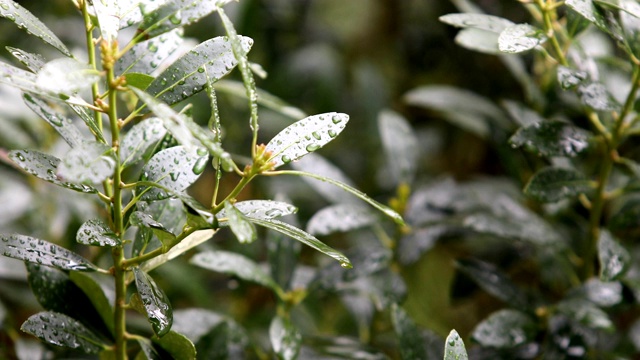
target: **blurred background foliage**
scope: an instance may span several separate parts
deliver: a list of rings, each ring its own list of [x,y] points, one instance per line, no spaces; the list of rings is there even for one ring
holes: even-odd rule
[[[242,0],[227,7],[239,33],[255,40],[249,59],[263,67],[269,76],[258,80],[258,86],[309,114],[338,111],[350,114],[352,120],[342,136],[320,152],[355,181],[356,187],[384,203],[396,195],[382,147],[377,122],[379,112],[389,108],[407,117],[416,134],[420,151],[414,187],[447,177],[462,181],[509,174],[511,170],[500,159],[500,145],[443,121],[438,113],[407,105],[402,95],[421,85],[438,84],[462,87],[494,100],[522,99],[525,95],[498,57],[467,51],[452,42],[456,30],[437,21],[439,16],[458,11],[450,1],[398,0]],[[54,132],[25,108],[18,94],[4,87],[0,89],[0,205],[0,232],[23,232],[73,248],[76,229],[98,209],[81,195],[71,194],[13,170],[6,160],[6,149],[42,147],[53,153],[60,150]],[[491,241],[476,243],[471,248],[454,241],[441,241],[411,264],[396,268],[408,286],[402,305],[419,326],[443,337],[455,327],[465,338],[479,321],[506,304],[482,291],[466,276],[457,271],[454,262],[472,252],[489,255],[495,263],[508,264],[514,249]],[[272,294],[261,287],[198,269],[179,259],[159,269],[155,277],[171,298],[174,308],[202,307],[228,314],[268,348],[264,332],[275,310]],[[368,338],[343,302],[331,292],[308,298],[293,315],[302,334],[313,334],[320,343],[324,336],[341,336],[364,340],[393,357],[399,356],[387,312],[378,313],[371,321],[375,338]],[[25,281],[26,273],[21,263],[0,256],[0,318],[5,319],[0,334],[0,358],[12,358],[19,325],[39,307]],[[68,0],[17,1],[44,21],[71,48],[83,53],[83,25]],[[299,220],[303,225],[314,212],[329,204],[299,178],[271,180],[262,178],[249,190],[258,196],[284,195],[300,208]],[[248,117],[244,100],[220,92],[220,110],[226,134],[225,146],[229,151],[243,152],[249,141],[246,125]],[[222,233],[209,245],[241,252],[261,261],[267,258],[267,238],[250,245],[239,245],[230,233]],[[7,21],[0,21],[0,44],[47,53],[39,44]],[[483,0],[475,2],[487,12],[518,22],[526,21],[527,15],[517,1]],[[370,230],[361,230],[347,236],[337,235],[322,239],[339,249],[366,249],[374,236]],[[224,32],[216,16],[211,16],[188,28],[185,34],[195,44]],[[261,139],[264,143],[292,120],[265,109],[261,113]],[[215,173],[210,170],[190,191],[200,199],[209,198]],[[209,119],[208,99],[202,94],[194,99],[193,116],[202,125]],[[303,249],[303,261],[313,265],[324,262],[311,249]],[[526,268],[513,275],[527,278]],[[522,182],[507,185],[517,192]],[[19,65],[5,52],[5,61]]]

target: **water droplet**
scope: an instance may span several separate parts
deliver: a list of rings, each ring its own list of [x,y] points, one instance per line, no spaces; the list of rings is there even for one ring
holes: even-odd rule
[[[25,158],[22,153],[17,153],[16,156],[20,161],[25,161]]]
[[[305,149],[309,152],[312,152],[318,150],[321,146],[317,144],[313,143],[308,145],[307,145]]]
[[[337,134],[335,130],[331,129],[327,131],[329,132],[328,133],[329,137],[334,138],[338,135]]]
[[[147,47],[147,49],[154,53],[158,51],[158,47],[156,43],[152,41],[150,41]]]
[[[289,163],[291,162],[291,158],[290,157],[286,155],[282,155],[281,158],[282,162],[285,164]]]
[[[205,72],[205,68],[203,67],[199,67],[197,71],[200,73],[204,73]]]
[[[11,14],[7,14],[5,17],[10,20],[13,21],[15,21],[15,16]]]
[[[152,61],[151,60],[150,65],[152,68],[157,68],[158,64],[156,61]]]
[[[340,265],[341,267],[349,269],[350,268],[352,268],[352,265],[350,263],[346,262],[341,262]]]
[[[179,179],[180,173],[178,172],[171,172],[170,175],[171,180],[173,181],[177,181],[178,177]]]
[[[341,122],[342,122],[343,119],[338,115],[334,115],[332,118],[332,122],[335,124],[337,124]]]
[[[166,86],[167,82],[167,79],[166,78],[162,78],[160,83],[162,86]]]
[[[321,140],[321,136],[320,133],[319,133],[315,131],[313,133],[312,131],[312,136],[317,140]]]
[[[199,156],[204,156],[208,155],[208,153],[206,149],[207,148],[198,148],[196,151]]]
[[[2,9],[7,10],[9,10],[9,6],[5,3],[2,3],[1,5],[0,3],[0,7],[2,7]]]
[[[193,173],[197,175],[198,175],[202,174],[205,168],[207,163],[208,157],[202,157],[197,160],[192,169]]]
[[[180,25],[181,21],[181,17],[179,12],[177,12],[169,17],[169,21],[173,24],[176,25]]]

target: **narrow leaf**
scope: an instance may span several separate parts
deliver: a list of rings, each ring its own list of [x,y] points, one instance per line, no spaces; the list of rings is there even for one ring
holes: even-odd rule
[[[54,130],[58,132],[62,138],[66,142],[72,147],[79,146],[82,142],[87,140],[77,127],[74,125],[72,120],[62,115],[60,112],[53,109],[44,98],[36,94],[24,93],[23,98],[27,106],[39,116],[52,126]]]
[[[110,156],[111,148],[101,143],[91,141],[87,141],[77,146],[67,153],[60,164],[57,169],[57,176],[64,181],[68,181],[80,184],[97,185],[101,183],[113,174],[115,167],[115,160]]]
[[[604,85],[600,83],[592,83],[585,85],[580,85],[578,88],[578,93],[582,102],[582,103],[595,110],[600,110],[605,111],[618,109],[620,105],[619,105],[614,97],[609,93]]]
[[[78,243],[89,245],[104,247],[107,246],[118,246],[121,242],[120,238],[112,231],[106,223],[99,219],[92,219],[84,223],[80,228],[77,233],[76,239]]]
[[[476,51],[482,53],[494,55],[498,55],[502,54],[499,48],[499,34],[494,32],[476,28],[464,28],[458,32],[455,38],[455,43],[460,46],[469,50]],[[463,122],[463,119],[458,119],[457,122]]]
[[[574,170],[561,168],[547,167],[535,173],[523,190],[526,194],[541,202],[555,202],[566,198],[570,198],[589,191],[592,189],[591,184],[582,174]]]
[[[144,18],[142,23],[138,29],[138,33],[144,33],[149,38],[157,36],[176,28],[183,27],[196,22],[216,10],[218,5],[223,5],[231,0],[176,0],[167,2],[152,11],[147,10],[143,11]]]
[[[488,347],[503,348],[512,348],[532,340],[535,335],[536,329],[536,324],[529,316],[524,313],[515,310],[505,309],[494,313],[477,325],[473,332],[472,337],[481,344]]]
[[[161,119],[157,118],[150,118],[142,121],[129,129],[122,139],[120,146],[120,154],[123,168],[136,163],[142,159],[144,155],[166,135],[166,130]]]
[[[120,28],[120,9],[118,6],[118,0],[94,0],[93,5],[101,33],[102,39],[108,43],[111,43],[117,39],[118,35],[118,31]]]
[[[590,133],[582,129],[567,123],[559,121],[546,121],[521,128],[508,140],[513,147],[524,147],[528,150],[545,157],[554,156],[561,156],[574,157],[588,148],[589,144]]]
[[[85,293],[109,330],[113,333],[114,321],[114,313],[113,304],[115,304],[115,290],[112,279],[102,274],[96,273],[89,273],[73,271],[69,273],[69,279]]]
[[[614,329],[614,325],[606,312],[588,300],[582,299],[570,299],[560,302],[557,306],[557,311],[575,321],[593,329],[611,330]]]
[[[42,55],[35,53],[30,53],[23,50],[7,46],[6,48],[13,56],[30,70],[35,73],[41,70],[41,69],[47,61],[45,59]]]
[[[525,52],[534,48],[545,41],[546,41],[546,36],[541,29],[539,29],[527,24],[517,24],[508,27],[501,32],[498,39],[499,51],[506,53],[520,53]]]
[[[187,251],[199,245],[212,238],[216,231],[211,229],[195,231],[176,245],[172,247],[169,251],[150,260],[142,264],[141,268],[145,271],[150,271],[163,264],[183,254]]]
[[[15,22],[18,27],[35,36],[54,47],[66,56],[71,56],[71,54],[67,48],[53,32],[49,28],[30,12],[16,2],[11,0],[0,0],[0,16]]]
[[[202,173],[199,167],[202,160],[206,161],[207,156],[203,157],[200,151],[188,151],[182,146],[176,146],[161,151],[155,154],[142,169],[142,180],[153,182],[173,192],[180,192],[184,190],[197,180]],[[171,196],[171,194],[160,188],[154,187],[145,192],[141,198],[143,200],[160,200]],[[139,186],[138,192],[142,191],[145,187]]]
[[[631,262],[631,257],[628,251],[617,241],[613,237],[607,230],[601,228],[598,243],[598,255],[600,266],[600,280],[605,281],[612,281],[617,279],[625,273]]]
[[[234,204],[234,207],[238,210],[245,216],[259,219],[268,220],[288,215],[297,213],[298,209],[294,206],[281,201],[265,200],[249,200],[245,201],[241,201]],[[216,215],[219,218],[227,217],[226,212],[226,207]]]
[[[328,178],[351,187],[355,186],[353,182],[342,170],[320,155],[316,153],[311,153],[296,162],[291,163],[292,168],[299,171],[313,173],[323,177]],[[345,196],[345,191],[335,185],[316,179],[308,177],[302,177],[302,179],[327,200],[333,203],[357,202],[356,198],[352,196]]]
[[[272,154],[268,161],[273,162],[275,168],[293,161],[297,160],[307,154],[316,151],[335,138],[345,127],[349,119],[347,114],[333,112],[311,116],[301,120],[287,127],[269,141],[265,149]]]
[[[127,86],[144,90],[154,81],[155,77],[146,74],[134,72],[130,72],[125,74],[124,75]]]
[[[200,44],[171,64],[168,68],[158,75],[146,90],[160,100],[171,105],[183,100],[203,90],[207,82],[207,75],[215,82],[230,72],[238,64],[233,54],[230,42],[226,37],[215,37]],[[242,36],[241,40],[244,51],[248,52],[254,40]]]
[[[588,78],[588,74],[584,71],[580,71],[563,66],[558,66],[557,73],[557,78],[560,85],[565,90],[571,89],[583,84]]]
[[[72,58],[61,58],[50,61],[44,65],[37,75],[36,84],[43,89],[58,94],[70,94],[84,88],[88,88],[91,84],[99,80],[100,76],[97,70],[93,69],[88,65],[80,62]]]
[[[401,307],[394,303],[391,307],[391,318],[393,325],[394,331],[399,340],[399,348],[402,360],[424,359],[428,358],[424,344],[424,340],[419,328]]]
[[[196,349],[194,344],[185,336],[174,331],[170,331],[160,338],[152,338],[153,342],[159,345],[165,351],[170,354],[171,358],[178,360],[189,360],[196,359]]]
[[[270,220],[265,220],[253,218],[249,218],[251,222],[256,224],[276,231],[282,233],[311,247],[331,257],[340,262],[341,266],[347,268],[351,268],[352,266],[348,258],[341,253],[323,243],[312,235],[298,228],[283,222],[274,219]]]
[[[257,233],[255,228],[253,224],[249,222],[242,212],[235,207],[227,200],[224,204],[225,213],[229,226],[236,237],[240,243],[251,243],[257,239]]]
[[[464,342],[456,331],[457,330],[451,330],[446,340],[445,345],[444,356],[444,360],[468,360],[468,356],[465,347]]]
[[[85,193],[94,193],[98,192],[95,188],[87,185],[77,184],[61,181],[56,174],[60,161],[61,160],[51,155],[32,150],[14,150],[9,153],[9,158],[21,168],[27,172],[43,180],[68,189]]]
[[[154,332],[158,337],[162,337],[170,331],[173,322],[172,309],[166,294],[162,290],[149,275],[137,267],[133,269],[137,291],[141,299],[149,321],[151,324]]]
[[[137,44],[128,51],[116,62],[114,70],[116,74],[139,73],[146,74],[150,74],[158,70],[165,60],[167,60],[180,46],[183,42],[183,29],[175,29],[171,31],[156,37]]]
[[[10,235],[0,234],[0,254],[9,257],[29,262],[71,271],[96,271],[98,268],[86,259],[77,254],[55,244],[42,240],[23,235],[14,234]]]
[[[345,232],[372,225],[378,221],[378,217],[370,209],[358,204],[337,204],[322,209],[313,215],[307,224],[306,231],[314,235],[327,235],[336,232]]]
[[[474,28],[492,32],[499,33],[508,27],[514,25],[514,23],[506,19],[491,15],[468,13],[456,13],[454,14],[449,14],[439,17],[440,21],[453,26],[464,28]]]
[[[131,225],[150,229],[157,236],[160,241],[164,244],[168,241],[174,240],[176,236],[168,230],[160,223],[156,221],[148,214],[138,211],[134,211],[131,215],[129,219]]]
[[[262,89],[256,89],[257,93],[257,100],[258,104],[290,118],[296,120],[303,118],[307,116],[302,110],[287,103],[283,100]],[[246,90],[242,82],[231,80],[222,80],[215,82],[214,87],[216,91],[247,99]]]
[[[607,32],[609,32],[606,20],[600,12],[595,6],[592,0],[566,0],[565,2],[567,6],[590,22],[594,24],[599,28]]]
[[[272,321],[269,330],[269,336],[273,350],[278,357],[278,359],[287,360],[295,360],[299,353],[302,340],[302,337],[295,327],[292,325],[290,320],[277,316]]]
[[[107,347],[98,336],[78,321],[66,315],[54,312],[40,312],[28,318],[21,326],[21,330],[37,337],[48,343],[59,346],[75,349],[80,349],[88,353],[97,353],[103,350]]]
[[[67,102],[72,109],[81,119],[95,136],[98,141],[106,144],[107,142],[104,136],[102,130],[98,126],[93,116],[87,111],[85,107]]]
[[[378,129],[386,156],[389,173],[393,179],[396,185],[402,183],[410,184],[413,180],[417,168],[418,154],[418,141],[413,130],[407,120],[399,114],[389,110],[383,110],[378,116]]]
[[[190,263],[206,269],[239,277],[244,280],[253,282],[269,288],[273,290],[279,295],[283,293],[281,288],[275,282],[260,266],[250,259],[244,256],[231,252],[215,250],[217,251],[208,251],[197,254],[191,258]]]

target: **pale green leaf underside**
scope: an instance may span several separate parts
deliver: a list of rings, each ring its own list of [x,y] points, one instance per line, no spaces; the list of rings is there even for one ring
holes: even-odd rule
[[[631,261],[631,257],[628,251],[617,241],[613,237],[610,232],[601,228],[598,243],[598,255],[600,266],[600,279],[603,281],[612,281],[618,279],[628,268]]]
[[[18,61],[24,65],[30,70],[36,74],[44,65],[47,62],[41,54],[30,53],[23,50],[7,46],[6,48]]]
[[[117,74],[134,73],[150,74],[153,72],[179,48],[183,41],[183,29],[174,29],[174,30],[135,45],[132,49],[125,53],[115,64],[115,71]]]
[[[466,351],[465,346],[463,341],[459,335],[456,330],[451,330],[445,342],[444,360],[468,360],[468,356]]]
[[[87,88],[93,83],[99,80],[100,76],[97,70],[93,69],[88,65],[80,62],[72,58],[59,58],[51,61],[45,64],[37,74],[36,83],[41,88],[56,94],[71,94],[83,88]]]
[[[104,40],[110,43],[117,39],[120,26],[120,9],[118,6],[119,0],[93,0],[93,5],[99,25],[102,37]]]
[[[369,208],[362,205],[346,203],[348,204],[338,204],[324,208],[314,214],[307,224],[307,232],[316,235],[327,235],[336,232],[345,232],[368,226],[374,224],[379,220],[375,213]]]
[[[14,234],[10,235],[0,234],[0,254],[12,258],[43,265],[71,271],[96,271],[97,267],[81,256],[55,244],[46,241],[23,235]]]
[[[328,178],[353,188],[355,183],[339,168],[329,161],[317,153],[311,153],[296,162],[290,163],[293,169],[316,174],[324,178]],[[341,189],[330,183],[308,177],[301,178],[327,200],[333,203],[358,202],[356,198],[351,196],[345,196],[345,192]]]
[[[71,56],[71,54],[67,48],[51,30],[35,16],[23,7],[14,1],[10,0],[0,0],[0,16],[13,21],[18,27],[35,36],[54,47],[66,56]]]
[[[102,343],[99,337],[77,320],[63,314],[54,312],[40,312],[29,317],[21,326],[21,330],[37,337],[50,344],[75,349],[80,349],[88,353],[98,353],[108,346]]]
[[[72,147],[79,146],[83,141],[87,140],[77,127],[73,123],[73,121],[56,111],[49,105],[45,99],[38,95],[28,93],[24,93],[23,98],[27,106],[34,112],[52,126],[54,130],[58,132],[62,138],[66,142]]]
[[[167,131],[164,126],[162,120],[158,118],[149,118],[151,119],[146,119],[132,127],[123,137],[120,147],[120,154],[123,168],[139,161],[148,150],[159,142],[165,136]]]
[[[266,150],[272,152],[269,161],[274,163],[275,168],[296,160],[307,154],[315,151],[319,149],[339,135],[345,127],[349,119],[347,114],[331,112],[307,117],[289,126],[283,130],[273,138],[269,142],[266,146]]]
[[[278,356],[279,359],[286,360],[294,360],[296,359],[300,349],[302,340],[302,336],[293,325],[289,319],[285,319],[277,315],[272,321],[269,328],[269,336],[272,347],[274,351]]]
[[[256,89],[257,95],[257,100],[258,104],[277,112],[290,118],[296,120],[303,118],[307,116],[302,110],[287,103],[283,100],[262,89]],[[213,86],[216,91],[217,91],[246,99],[247,97],[246,90],[242,82],[231,80],[219,80]]]
[[[173,320],[172,309],[167,297],[151,277],[138,267],[133,269],[137,291],[143,303],[148,319],[151,324],[154,331],[157,336],[161,337],[170,331]]]
[[[241,201],[234,204],[235,208],[239,210],[244,215],[248,217],[267,220],[296,213],[298,209],[294,206],[283,202],[270,200],[248,200],[246,201]],[[226,208],[225,208],[216,215],[219,219],[226,217]]]
[[[89,245],[105,247],[103,246],[116,246],[120,243],[120,239],[113,232],[106,223],[99,219],[92,219],[84,223],[80,228],[77,233],[76,239],[78,243]]]
[[[477,325],[473,332],[472,337],[481,344],[488,347],[501,348],[512,348],[525,343],[531,340],[535,334],[536,325],[532,319],[526,314],[516,310],[510,309],[504,309],[494,313]]]
[[[499,33],[508,27],[515,24],[509,20],[492,15],[469,13],[455,13],[453,14],[448,14],[440,17],[439,20],[450,25],[462,28],[474,28],[492,32]]]
[[[112,175],[115,168],[115,160],[107,154],[111,151],[111,148],[101,143],[87,141],[70,150],[62,160],[57,170],[57,176],[64,181],[67,181],[82,184],[96,185],[101,183]]]
[[[526,24],[517,24],[508,27],[500,33],[498,40],[498,45],[501,52],[510,53],[519,53],[531,50],[546,40],[546,37],[541,30],[530,25]]]
[[[197,21],[215,11],[217,7],[226,4],[230,0],[176,0],[165,3],[153,11],[143,12],[144,18],[142,23],[138,29],[138,32],[145,32],[148,37],[154,37],[179,27],[184,27]]]
[[[418,156],[418,141],[413,130],[407,120],[398,113],[388,110],[382,110],[378,116],[378,128],[386,156],[390,174],[396,183],[403,183],[410,184],[416,171]]]
[[[163,264],[181,255],[187,251],[199,245],[212,238],[216,231],[211,229],[203,230],[196,231],[188,236],[175,246],[171,248],[168,252],[158,256],[142,264],[141,268],[145,271],[150,271]]]
[[[257,236],[256,230],[253,224],[249,222],[243,213],[232,205],[229,201],[224,202],[225,215],[226,215],[228,224],[234,234],[240,243],[250,243],[256,240]]]

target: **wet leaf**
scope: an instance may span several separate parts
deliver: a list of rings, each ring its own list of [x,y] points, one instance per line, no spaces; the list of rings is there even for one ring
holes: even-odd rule
[[[468,356],[465,347],[464,342],[456,331],[457,330],[451,330],[446,340],[445,345],[444,356],[444,360],[468,360]]]
[[[389,170],[388,174],[393,178],[395,184],[405,183],[408,184],[412,183],[416,171],[419,152],[418,141],[412,128],[408,121],[399,114],[389,110],[384,110],[378,114],[378,129],[386,156]]]
[[[541,156],[549,157],[554,156],[561,156],[574,157],[588,148],[589,144],[590,133],[573,125],[559,121],[546,121],[521,128],[508,140],[513,147],[523,147]]]
[[[131,225],[150,229],[153,233],[157,236],[161,243],[165,244],[170,241],[175,240],[176,236],[171,232],[165,228],[162,224],[153,219],[151,215],[144,213],[140,211],[134,211],[131,215],[129,219]]]
[[[71,54],[67,48],[53,32],[49,28],[30,12],[16,2],[11,0],[0,0],[0,16],[5,18],[15,23],[19,28],[24,30],[28,33],[34,35],[50,45],[54,47],[66,56],[71,56]]]
[[[37,337],[50,344],[76,349],[80,349],[88,353],[98,353],[107,347],[99,337],[78,321],[66,315],[54,312],[40,312],[28,318],[22,325],[21,330]]]
[[[189,151],[183,146],[176,146],[161,151],[155,154],[143,168],[141,180],[153,182],[173,192],[181,192],[195,182],[202,173],[198,166],[203,161],[199,159],[207,159],[207,152],[202,156],[199,151]],[[162,188],[152,187],[142,195],[141,200],[163,200],[173,195]],[[137,191],[141,192],[144,187],[140,186]]]
[[[113,315],[114,311],[112,304],[115,304],[115,289],[112,279],[102,274],[96,273],[89,273],[73,271],[69,273],[69,277],[72,282],[82,290],[89,299],[104,323],[111,332],[113,332],[114,319]]]
[[[61,181],[56,174],[60,161],[61,160],[51,155],[32,150],[14,150],[9,153],[9,158],[22,169],[38,178],[65,188],[85,193],[97,193],[96,189],[90,186]]]
[[[163,4],[152,11],[145,8],[142,12],[144,18],[142,23],[138,29],[138,33],[144,32],[147,37],[151,38],[167,32],[173,29],[186,26],[195,22],[215,11],[217,7],[227,3],[231,0],[218,0],[214,1],[208,0],[175,0]]]
[[[536,332],[536,324],[529,316],[524,313],[514,310],[506,309],[495,312],[476,326],[471,336],[483,346],[499,348],[512,348],[525,343],[533,339]]]
[[[467,260],[459,260],[457,264],[458,269],[468,276],[484,290],[508,304],[519,310],[525,311],[530,309],[531,305],[528,300],[527,295],[523,290],[519,288],[502,272],[494,266],[488,263],[473,259]]]
[[[314,235],[327,235],[336,232],[345,232],[369,226],[379,221],[378,216],[368,208],[358,204],[336,204],[322,209],[312,216],[307,225],[306,231]]]
[[[623,288],[621,283],[616,281],[614,282],[604,282],[597,279],[593,278],[586,281],[577,291],[573,292],[569,295],[578,298],[583,298],[588,300],[601,307],[609,307],[620,303],[623,299],[623,293],[622,295]]]
[[[527,24],[517,24],[508,27],[501,32],[498,39],[498,45],[501,52],[508,53],[521,53],[532,49],[542,43],[547,39],[542,30]]]
[[[320,155],[316,153],[311,153],[296,162],[291,163],[292,168],[305,172],[311,172],[325,178],[333,179],[337,182],[344,184],[352,188],[355,186],[352,180],[348,178],[346,174],[336,166]],[[302,179],[327,200],[334,203],[357,202],[356,198],[347,194],[344,190],[332,184],[316,179],[308,177],[302,177]]]
[[[625,273],[629,266],[631,261],[631,257],[628,251],[605,229],[601,229],[598,244],[598,255],[600,266],[600,281],[612,281],[618,279]]]
[[[104,247],[105,246],[116,246],[120,244],[121,240],[106,223],[99,219],[92,219],[84,223],[77,232],[76,241],[82,244]]]
[[[629,232],[637,230],[640,228],[640,200],[636,199],[631,199],[625,203],[618,211],[614,213],[609,222],[608,228],[614,232],[620,232],[624,231]],[[623,164],[628,166],[629,165],[634,166],[634,164]]]
[[[129,72],[124,75],[127,86],[136,88],[144,90],[152,83],[155,78],[153,76],[141,73],[133,72]]]
[[[301,243],[287,237],[280,233],[273,231],[268,231],[266,241],[268,252],[268,260],[271,277],[284,289],[287,290],[291,289],[296,269],[298,265]],[[293,224],[297,223],[294,219]],[[304,287],[301,285],[298,287]]]
[[[49,242],[24,235],[11,234],[13,235],[0,234],[0,254],[9,257],[33,263],[71,271],[96,271],[97,267],[81,256],[64,248]]]
[[[254,225],[250,222],[247,219],[243,213],[235,207],[227,200],[224,204],[225,214],[229,226],[236,237],[240,243],[251,243],[257,239],[257,232]]]
[[[45,96],[53,96],[50,92],[37,84],[37,78],[36,74],[29,72],[2,62],[0,62],[0,82],[10,86],[15,87],[23,91]]]
[[[350,117],[345,114],[332,112],[308,117],[297,122],[287,127],[269,141],[266,147],[267,151],[271,152],[271,156],[268,161],[273,162],[275,168],[299,159],[309,153],[316,151],[335,138],[345,127]]]
[[[58,132],[64,141],[68,143],[71,147],[79,146],[82,142],[87,140],[77,127],[74,125],[73,121],[51,107],[43,97],[34,94],[24,93],[23,96],[25,103],[30,109],[52,126],[54,130]]]
[[[101,33],[102,39],[110,43],[118,39],[118,31],[120,28],[120,8],[118,5],[119,0],[94,0],[93,5]]]
[[[484,30],[476,28],[464,28],[458,32],[455,38],[455,43],[460,46],[469,50],[475,51],[486,54],[499,55],[501,54],[498,43],[499,33]],[[457,121],[461,123],[463,122],[462,118],[458,118]],[[453,114],[448,114],[450,118],[453,118]]]
[[[170,331],[160,338],[152,338],[153,342],[157,344],[170,355],[173,359],[180,360],[191,360],[196,359],[196,349],[194,344],[185,336],[174,331]]]
[[[135,360],[157,360],[161,358],[157,351],[154,347],[152,342],[148,339],[144,338],[139,338],[135,340],[137,341],[140,348],[140,352],[136,355]]]
[[[329,256],[340,262],[341,266],[348,268],[352,267],[351,263],[348,258],[341,253],[323,243],[312,235],[296,227],[274,219],[269,220],[265,220],[254,218],[249,218],[253,223],[276,231],[288,236]]]
[[[215,37],[200,44],[171,64],[168,68],[158,75],[146,90],[160,100],[171,105],[183,100],[203,90],[207,82],[207,76],[215,82],[230,72],[238,64],[233,54],[229,40],[225,37]],[[241,38],[243,49],[248,52],[254,41],[246,36]]]
[[[391,318],[393,325],[394,331],[399,341],[398,347],[399,347],[402,360],[424,359],[428,358],[424,344],[424,340],[420,330],[414,322],[401,307],[394,303],[391,308]]]
[[[163,121],[158,118],[150,118],[142,121],[129,129],[122,139],[120,146],[120,154],[123,168],[134,164],[142,159],[144,155],[160,141],[163,139],[167,132],[163,125]]]
[[[578,93],[580,96],[582,103],[595,110],[600,110],[604,111],[609,110],[617,110],[620,106],[610,93],[609,93],[604,85],[599,83],[592,83],[587,85],[582,85],[578,87]]]
[[[244,280],[254,282],[274,290],[279,296],[283,293],[281,288],[275,282],[260,266],[247,257],[232,252],[222,251],[208,251],[197,254],[191,258],[190,263],[206,269],[239,277]]]
[[[622,10],[619,13],[621,23],[625,37],[626,43],[632,52],[637,57],[640,53],[640,20],[637,15],[640,15],[640,5],[636,1],[626,0],[622,0],[618,2]]]
[[[524,189],[525,194],[532,197],[537,200],[543,202],[556,202],[563,199],[574,197],[582,193],[588,192],[592,189],[591,182],[586,179],[582,174],[574,170],[554,167],[547,167],[534,174]]]
[[[492,32],[499,33],[508,27],[516,24],[506,19],[491,15],[471,13],[456,13],[454,14],[449,14],[439,17],[440,21],[450,25],[462,28],[474,28]]]
[[[601,309],[591,302],[583,299],[571,299],[560,302],[557,306],[557,311],[578,322],[588,327],[596,329],[611,330],[613,329],[613,324],[607,314]]]
[[[285,202],[269,200],[248,200],[246,201],[241,201],[234,204],[234,207],[238,210],[245,216],[259,219],[268,220],[288,215],[297,213],[298,208]],[[219,218],[227,217],[226,212],[226,207],[216,215]]]
[[[168,252],[158,256],[142,264],[141,268],[145,271],[150,271],[163,264],[183,254],[187,251],[199,245],[212,238],[216,231],[211,229],[195,231],[170,249]]]
[[[496,215],[484,212],[478,212],[463,217],[461,223],[462,227],[478,233],[496,236],[505,239],[515,239],[533,244],[539,246],[548,246],[559,247],[563,246],[562,239],[552,226],[534,214],[527,218],[518,219],[508,215]]]
[[[566,90],[574,88],[585,83],[588,78],[588,74],[584,71],[580,71],[563,66],[558,66],[557,73],[557,78],[559,83],[564,90]]]
[[[88,88],[91,84],[97,82],[100,78],[99,72],[88,65],[71,58],[59,58],[51,61],[45,64],[37,74],[36,83],[39,87],[56,94],[70,94],[84,88]]]
[[[62,160],[57,169],[57,176],[64,181],[69,181],[79,184],[96,185],[100,184],[109,177],[112,176],[115,168],[115,160],[109,155],[113,149],[101,143],[91,141],[87,141],[70,150]]]
[[[601,13],[595,6],[592,0],[566,0],[565,2],[567,6],[590,22],[594,24],[599,28],[607,32],[609,32],[606,20],[604,16]]]
[[[183,29],[174,29],[174,30],[137,44],[128,51],[116,62],[114,70],[116,74],[138,73],[150,75],[161,67],[164,61],[168,59],[180,46],[183,42]]]
[[[287,319],[277,316],[272,321],[269,330],[269,336],[273,350],[279,359],[286,360],[293,360],[297,358],[300,348],[302,340],[302,336],[293,325],[289,319]]]
[[[137,267],[133,269],[137,291],[145,310],[148,319],[152,326],[154,333],[161,338],[169,332],[171,328],[173,320],[172,308],[166,295],[162,289],[158,287],[154,280],[140,268]]]
[[[97,140],[101,142],[106,144],[107,142],[103,135],[102,131],[98,126],[93,116],[87,111],[85,107],[84,107],[67,102],[69,106],[81,119],[87,126],[90,130],[96,137]]]
[[[42,55],[35,53],[30,53],[26,51],[8,46],[6,48],[16,59],[30,70],[36,74],[44,65],[47,61]]]

